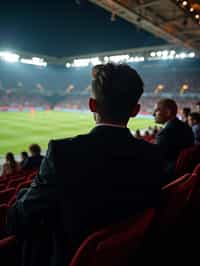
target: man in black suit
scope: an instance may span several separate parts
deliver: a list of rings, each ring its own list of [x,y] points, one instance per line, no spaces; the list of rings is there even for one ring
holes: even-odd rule
[[[54,252],[51,256],[51,264],[44,265],[65,265],[81,243],[89,234],[106,226],[131,217],[149,207],[154,207],[158,204],[163,170],[162,156],[156,145],[150,144],[142,140],[135,139],[127,127],[129,118],[136,116],[140,108],[138,101],[143,91],[143,82],[137,72],[127,65],[106,64],[97,66],[93,69],[92,95],[89,101],[89,106],[94,115],[96,126],[87,134],[65,139],[50,141],[46,156],[41,166],[39,174],[33,182],[30,188],[19,196],[16,203],[11,209],[9,220],[11,224],[15,220],[13,233],[28,235],[39,224],[46,224],[45,229],[49,226],[54,233]]]
[[[170,182],[175,176],[175,164],[179,154],[181,150],[191,146],[194,144],[194,138],[193,133],[191,129],[188,125],[177,118],[177,105],[175,101],[171,99],[161,99],[157,104],[154,111],[155,121],[160,124],[165,124],[165,126],[159,133],[156,138],[156,143],[160,146],[163,151],[165,160],[165,178],[166,176],[165,183]]]

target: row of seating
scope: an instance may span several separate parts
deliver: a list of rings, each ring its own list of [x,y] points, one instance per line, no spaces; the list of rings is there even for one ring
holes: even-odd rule
[[[161,201],[160,206],[156,209],[150,209],[146,210],[141,214],[135,217],[133,217],[118,225],[112,225],[98,232],[94,233],[85,240],[75,254],[69,266],[103,266],[115,266],[119,265],[128,266],[133,265],[133,262],[141,252],[144,257],[149,259],[152,256],[159,258],[158,252],[162,249],[164,256],[166,252],[165,261],[169,256],[169,251],[173,245],[177,253],[178,248],[184,255],[184,246],[188,246],[192,244],[185,242],[181,245],[180,239],[184,236],[187,229],[189,231],[188,236],[194,237],[195,231],[193,227],[195,219],[198,215],[200,202],[200,163],[191,174],[186,174],[166,186],[162,190]],[[15,236],[10,236],[0,241],[0,250],[4,248],[12,246],[16,249],[16,243]],[[148,256],[144,255],[148,249]],[[167,247],[166,251],[164,247]]]
[[[37,174],[37,170],[31,170],[33,171],[22,172],[20,176],[20,174],[14,176],[10,176],[4,179],[4,188],[0,193],[0,237],[5,235],[5,228],[7,211],[12,204],[16,201],[16,196],[19,191],[23,188],[25,188],[29,187],[32,182],[33,177]],[[6,187],[6,183],[7,181],[7,185]]]

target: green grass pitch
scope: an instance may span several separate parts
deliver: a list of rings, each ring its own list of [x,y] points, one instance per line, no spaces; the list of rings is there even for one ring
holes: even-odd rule
[[[91,113],[77,112],[62,112],[50,111],[48,112],[35,112],[35,114],[28,112],[0,112],[0,155],[3,156],[6,152],[10,151],[19,154],[23,150],[28,150],[28,146],[32,143],[37,143],[41,145],[43,150],[45,150],[50,139],[64,138],[86,133],[91,130],[94,125],[93,117]],[[137,129],[143,129],[148,127],[154,125],[154,121],[150,119],[136,118],[130,120],[129,124],[129,128],[133,131]]]

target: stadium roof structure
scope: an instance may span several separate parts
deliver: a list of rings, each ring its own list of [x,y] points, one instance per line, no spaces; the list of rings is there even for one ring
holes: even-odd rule
[[[116,15],[118,16],[157,36],[166,40],[171,44],[182,47],[195,49],[197,53],[200,52],[200,1],[196,0],[190,0],[186,1],[182,0],[139,0],[135,1],[131,0],[88,0],[91,2],[111,12],[111,19],[114,20]]]

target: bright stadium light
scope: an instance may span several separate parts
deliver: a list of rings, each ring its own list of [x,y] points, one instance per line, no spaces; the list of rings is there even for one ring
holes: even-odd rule
[[[188,2],[187,1],[183,1],[182,4],[183,6],[187,6]]]
[[[180,56],[181,59],[183,59],[187,57],[187,54],[185,53],[181,53]]]
[[[155,52],[151,52],[150,55],[151,57],[155,57],[156,55],[156,53]]]
[[[176,53],[176,51],[175,50],[171,50],[170,53],[171,55],[175,55]]]
[[[90,63],[94,66],[97,65],[102,64],[102,62],[99,57],[95,57],[90,59]]]
[[[110,55],[109,60],[115,63],[123,62],[127,62],[130,57],[127,53],[126,55],[117,55],[111,56]]]
[[[104,61],[106,64],[109,60],[109,57],[107,56],[104,57]]]
[[[46,67],[47,66],[47,62],[44,61],[44,59],[36,57],[34,57],[30,59],[21,58],[20,61],[21,63],[33,65]]]
[[[162,52],[160,51],[159,51],[155,54],[159,57],[162,56]]]
[[[195,53],[193,52],[192,52],[188,54],[189,59],[190,58],[194,58],[195,57]]]
[[[69,68],[71,67],[71,64],[70,63],[66,63],[66,67]]]
[[[10,63],[15,63],[19,61],[19,57],[21,57],[17,54],[9,52],[0,52],[0,57],[1,59]]]
[[[76,67],[85,67],[89,66],[90,60],[91,59],[75,59],[73,62],[73,66]]]

